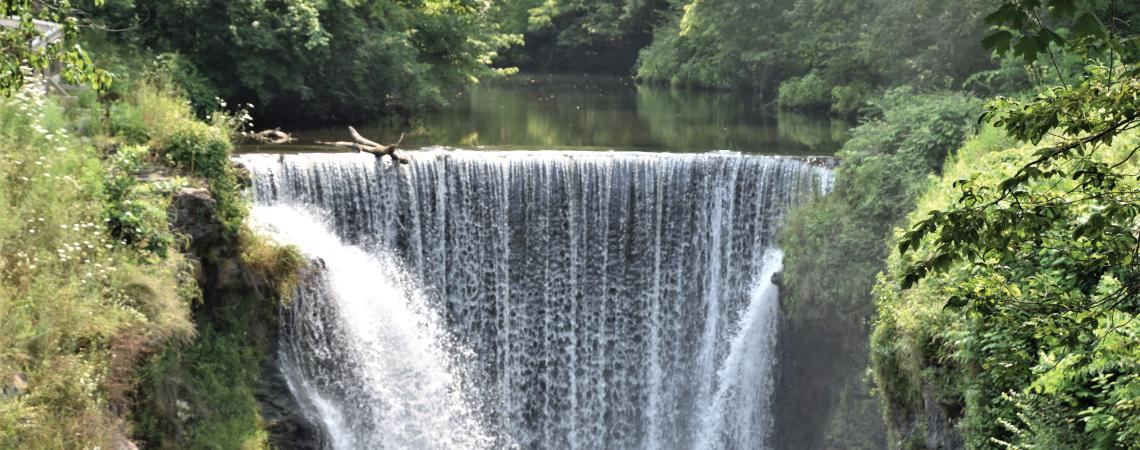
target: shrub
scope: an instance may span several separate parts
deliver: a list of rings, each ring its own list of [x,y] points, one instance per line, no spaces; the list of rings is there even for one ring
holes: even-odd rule
[[[872,95],[872,88],[867,82],[857,81],[846,85],[838,85],[833,87],[831,91],[831,111],[838,114],[845,115],[853,115],[857,113],[866,106]]]
[[[832,96],[831,84],[813,71],[801,77],[790,78],[780,83],[778,90],[777,103],[781,108],[796,110],[826,110],[831,106]]]
[[[139,178],[143,165],[143,159],[149,151],[145,146],[124,146],[108,157],[104,186],[107,197],[107,225],[112,236],[129,245],[137,246],[141,252],[154,253],[163,258],[167,256],[166,252],[174,243],[174,235],[168,230],[167,215],[170,195],[184,183],[181,179],[154,183],[142,183]]]
[[[173,129],[161,146],[162,155],[171,166],[181,170],[185,173],[205,179],[217,204],[216,212],[223,222],[230,237],[234,237],[241,226],[241,222],[247,214],[247,208],[240,196],[240,187],[230,158],[232,146],[225,130],[197,121],[182,122]]]
[[[126,102],[120,102],[114,104],[109,107],[110,128],[113,133],[128,143],[137,144],[145,144],[150,138],[150,129],[144,117],[144,111],[133,104]]]
[[[957,262],[906,290],[899,288],[910,261],[928,258],[934,250],[929,245],[899,256],[895,244],[903,233],[933,210],[944,210],[961,199],[960,180],[970,180],[981,185],[996,184],[1037,156],[1035,145],[1015,145],[1008,136],[992,128],[986,128],[947,162],[945,176],[930,181],[906,223],[888,244],[892,254],[875,290],[878,313],[873,340],[874,372],[878,388],[891,394],[883,408],[887,417],[909,418],[914,423],[899,423],[896,431],[924,425],[931,412],[948,412],[968,448],[1132,448],[1140,435],[1140,423],[1133,409],[1140,401],[1140,365],[1138,355],[1140,329],[1133,312],[1113,311],[1106,318],[1089,320],[1091,314],[1076,308],[1040,318],[1028,317],[1043,297],[1079,306],[1090,293],[1066,286],[1065,260],[1080,256],[1083,238],[1073,238],[1073,231],[1089,220],[1087,210],[1053,216],[1030,251],[1013,260],[1000,260],[1000,256]],[[1074,193],[1077,182],[1066,178],[1027,185],[1025,195],[1053,195],[1067,202],[1084,194]],[[1113,147],[1103,149],[1097,156],[1107,161],[1121,161],[1140,141],[1135,132],[1119,135]],[[946,305],[956,296],[1001,297],[983,313]],[[1094,293],[1113,292],[1121,285],[1110,273],[1095,280]],[[1092,336],[1079,337],[1072,334],[1078,323],[1092,325]],[[923,393],[938,402],[923,402]],[[1002,276],[1012,270],[1018,277]]]
[[[157,56],[154,61],[154,70],[164,78],[168,80],[182,92],[190,103],[195,114],[201,118],[207,117],[219,108],[219,92],[207,77],[200,73],[195,65],[183,56],[177,53],[165,53]]]

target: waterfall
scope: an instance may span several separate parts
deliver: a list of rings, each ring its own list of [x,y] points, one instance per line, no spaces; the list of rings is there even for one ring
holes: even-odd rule
[[[358,248],[346,245],[321,221],[305,211],[285,206],[255,206],[252,215],[260,227],[281,243],[292,244],[315,261],[319,270],[308,274],[283,313],[281,357],[286,378],[307,415],[324,426],[331,447],[338,449],[418,448],[425,449],[489,448],[497,439],[480,420],[475,401],[468,393],[463,368],[453,355],[456,347],[450,343],[441,321],[395,259],[383,252],[369,254]]]
[[[793,158],[716,153],[698,155],[612,152],[476,152],[439,149],[414,153],[412,165],[396,167],[366,154],[243,155],[240,160],[254,174],[255,216],[280,228],[302,227],[305,221],[268,214],[278,204],[319,215],[336,236],[301,229],[292,233],[302,250],[324,261],[326,268],[306,284],[287,315],[292,328],[306,331],[285,336],[296,391],[328,430],[334,447],[498,448],[510,443],[525,448],[767,448],[773,420],[770,413],[777,299],[771,279],[782,263],[773,241],[786,209],[828,189],[830,172]],[[399,332],[412,333],[411,343],[374,349]],[[363,278],[355,288],[342,287],[348,278]],[[407,319],[387,308],[407,308]],[[435,422],[416,422],[424,414]]]

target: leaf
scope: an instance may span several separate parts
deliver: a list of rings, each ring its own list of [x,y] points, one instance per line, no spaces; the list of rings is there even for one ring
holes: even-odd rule
[[[1037,40],[1033,37],[1028,36],[1020,38],[1013,47],[1015,56],[1021,56],[1027,63],[1031,64],[1036,61],[1038,52],[1039,54],[1043,49],[1039,46]]]
[[[1066,42],[1064,38],[1050,29],[1045,27],[1041,27],[1038,36],[1037,34],[1038,43],[1042,48],[1047,49],[1050,42],[1055,43],[1058,45],[1062,45]]]
[[[952,309],[961,309],[967,305],[968,301],[965,297],[959,296],[953,296],[945,303],[943,310]]]
[[[1001,30],[987,36],[981,41],[982,47],[988,50],[992,50],[996,52],[1000,55],[1003,55],[1011,49],[1010,44],[1014,37],[1010,31],[1005,30]],[[984,114],[979,120],[979,125],[985,116]]]
[[[1014,3],[1005,3],[996,11],[986,16],[984,20],[986,24],[995,25],[1008,24],[1020,29],[1027,19],[1026,13]]]
[[[1079,36],[1093,36],[1102,37],[1106,36],[1105,27],[1098,17],[1091,12],[1086,12],[1078,17],[1073,24],[1073,31]]]

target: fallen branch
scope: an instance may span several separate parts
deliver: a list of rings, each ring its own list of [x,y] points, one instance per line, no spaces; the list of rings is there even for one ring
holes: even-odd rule
[[[272,144],[277,145],[290,143],[296,140],[289,134],[280,130],[280,128],[274,128],[276,129],[265,130],[255,133],[245,133],[246,137],[263,144]]]
[[[317,144],[349,148],[355,149],[359,152],[364,152],[372,154],[378,158],[385,156],[389,156],[394,162],[398,162],[402,164],[409,164],[411,160],[399,152],[399,146],[405,135],[401,134],[400,139],[394,144],[384,145],[368,139],[359,134],[354,127],[349,126],[349,131],[354,141],[350,142],[346,141],[337,141],[333,142],[317,141]]]

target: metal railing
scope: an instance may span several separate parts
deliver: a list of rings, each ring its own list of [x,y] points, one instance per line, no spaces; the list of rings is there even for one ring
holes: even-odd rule
[[[30,42],[31,47],[36,48],[41,48],[58,41],[63,38],[64,31],[62,24],[39,20],[33,20],[34,26],[39,35]],[[20,19],[8,17],[10,18],[0,18],[0,27],[7,28],[17,29],[21,27]]]

